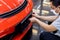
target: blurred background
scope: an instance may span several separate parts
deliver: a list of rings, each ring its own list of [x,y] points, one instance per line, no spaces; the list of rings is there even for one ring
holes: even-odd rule
[[[39,13],[37,14],[45,16],[51,16],[49,15],[53,16],[54,14],[49,10],[51,10],[50,5],[50,4],[49,0],[33,0],[34,4],[33,12],[35,13]],[[44,30],[37,24],[33,24],[32,34],[33,33],[31,40],[39,40],[39,37],[42,32],[44,31],[46,30]],[[48,21],[44,21],[44,22],[48,24]]]

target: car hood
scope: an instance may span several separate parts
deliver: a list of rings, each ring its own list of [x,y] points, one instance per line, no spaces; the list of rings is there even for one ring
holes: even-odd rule
[[[23,4],[25,0],[0,0],[0,16],[2,14],[6,14],[4,13],[11,11],[15,9],[19,6]]]

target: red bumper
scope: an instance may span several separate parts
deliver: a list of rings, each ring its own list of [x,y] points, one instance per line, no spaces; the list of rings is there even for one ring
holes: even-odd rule
[[[21,22],[26,16],[29,15],[29,13],[31,12],[33,5],[31,0],[28,0],[28,3],[25,9],[24,10],[13,16],[8,18],[5,18],[3,19],[2,18],[0,19],[0,38],[1,38],[7,35],[13,33],[15,30],[14,29],[15,29],[15,27],[19,22]],[[21,35],[19,34],[21,37],[22,38],[22,36],[26,35],[24,33],[27,33],[24,31],[24,33],[21,34]],[[30,27],[28,27],[27,32],[29,30]],[[22,36],[21,35],[22,35]]]
[[[32,23],[30,23],[27,28],[26,28],[22,34],[19,34],[12,39],[14,40],[22,40],[22,39],[26,34],[32,26]]]

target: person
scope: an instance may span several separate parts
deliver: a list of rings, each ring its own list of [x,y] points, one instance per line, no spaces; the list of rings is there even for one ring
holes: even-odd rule
[[[57,17],[59,15],[58,12],[55,12],[56,7],[53,5],[52,4],[52,0],[50,0],[50,4],[52,9],[49,11],[53,12],[53,15],[54,13]]]
[[[57,13],[59,14],[58,16],[39,16],[39,15],[35,13],[36,14],[32,14],[33,17],[29,19],[32,23],[36,23],[40,25],[40,27],[41,27],[45,30],[47,31],[42,33],[41,32],[40,39],[41,40],[60,40],[60,5],[60,0],[50,0],[51,5],[50,3],[52,9]],[[40,19],[49,21],[53,22],[49,25],[45,23],[38,19]]]
[[[52,1],[50,1],[51,8],[50,12],[51,12],[56,16],[60,15],[58,14],[60,13],[56,13],[54,9],[56,9],[56,7],[52,5]],[[51,24],[53,22],[48,21],[48,24]]]

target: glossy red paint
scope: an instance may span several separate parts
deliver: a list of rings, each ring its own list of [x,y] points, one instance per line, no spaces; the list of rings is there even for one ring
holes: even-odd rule
[[[11,0],[0,0],[0,14],[4,14],[4,13],[12,10],[16,8],[20,5],[22,5],[22,2],[23,4],[24,0],[13,0],[15,1]]]
[[[32,3],[32,0],[27,0],[28,1],[28,3],[26,7],[24,10],[22,10],[22,11],[15,15],[7,18],[0,18],[0,38],[4,37],[5,36],[14,32],[15,27],[19,22],[21,22],[26,16],[29,15],[30,12],[30,13],[33,7],[33,3]],[[14,0],[14,1],[13,0],[4,0],[4,2],[7,2],[7,3],[9,6],[8,7],[6,7],[6,4],[4,4],[1,2],[2,0],[1,0],[0,3],[2,3],[3,5],[2,7],[0,7],[0,12],[1,12],[0,14],[4,14],[4,12],[10,11],[10,8],[11,8],[13,9],[17,7],[23,3],[24,0],[21,0],[19,2],[17,0]],[[12,6],[13,5],[12,3],[14,2],[16,4],[16,7],[15,6]],[[12,5],[10,5],[11,3]],[[10,6],[10,8],[9,7]],[[8,1],[8,2],[7,2]]]
[[[31,28],[32,24],[33,23],[30,23],[27,28],[26,28],[22,34],[19,34],[12,39],[14,40],[22,40],[22,39],[29,30]]]

